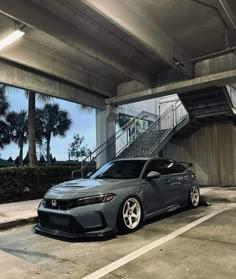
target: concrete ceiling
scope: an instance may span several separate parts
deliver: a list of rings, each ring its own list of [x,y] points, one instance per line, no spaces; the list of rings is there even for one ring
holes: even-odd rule
[[[169,71],[179,72],[184,79],[195,77],[195,63],[185,63],[181,66],[177,66],[176,62],[190,59],[220,51],[226,48],[225,23],[228,28],[228,41],[230,47],[236,46],[236,31],[233,26],[236,25],[236,12],[232,8],[235,0],[202,0],[207,6],[201,4],[197,1],[189,0],[60,0],[49,1],[45,0],[0,0],[0,40],[15,28],[14,18],[26,26],[24,30],[26,34],[21,40],[0,52],[0,60],[5,66],[10,60],[11,65],[8,69],[18,68],[19,79],[14,78],[15,86],[34,88],[33,84],[28,84],[26,75],[23,79],[21,75],[29,73],[43,77],[61,83],[56,88],[55,96],[68,98],[60,92],[63,82],[67,87],[69,100],[97,107],[103,107],[102,103],[105,98],[116,97],[118,85],[133,80],[143,83],[147,89],[156,86],[162,77]],[[12,84],[12,79],[7,79],[0,82]],[[53,90],[47,90],[44,87],[45,93],[51,94]],[[212,4],[217,10],[208,6]],[[73,94],[69,94],[72,87]],[[78,88],[78,97],[75,93]]]

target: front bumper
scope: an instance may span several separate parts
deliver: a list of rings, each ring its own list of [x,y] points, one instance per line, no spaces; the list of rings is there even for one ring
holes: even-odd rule
[[[112,201],[107,203],[101,204],[97,204],[79,207],[68,210],[60,210],[45,208],[42,203],[39,206],[38,211],[39,223],[35,227],[35,231],[41,233],[50,234],[56,236],[58,236],[75,239],[75,238],[92,237],[103,237],[111,235],[116,233],[116,224],[118,209]]]
[[[110,236],[115,235],[116,231],[111,229],[106,229],[98,231],[82,232],[77,233],[75,232],[68,232],[54,229],[41,226],[41,224],[39,223],[34,227],[35,231],[35,232],[44,234],[56,236],[71,239],[92,238],[101,237],[106,237]]]

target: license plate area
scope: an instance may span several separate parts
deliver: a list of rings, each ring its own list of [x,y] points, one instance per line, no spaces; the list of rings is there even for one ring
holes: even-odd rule
[[[67,217],[55,216],[51,216],[49,217],[50,223],[50,224],[63,228],[69,228],[70,226],[70,219]]]
[[[39,217],[39,220],[42,227],[46,227],[47,228],[56,230],[61,231],[73,233],[77,233],[82,232],[84,231],[79,222],[75,220],[72,216],[67,215],[63,215],[57,214],[47,213],[39,211],[38,213]]]

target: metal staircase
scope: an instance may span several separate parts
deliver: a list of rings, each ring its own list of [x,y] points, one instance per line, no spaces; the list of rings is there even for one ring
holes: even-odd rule
[[[213,118],[217,115],[216,119],[220,119],[221,116],[230,117],[236,112],[234,106],[236,105],[232,102],[235,102],[235,92],[232,88],[228,87],[213,87],[205,89],[197,90],[190,92],[182,93],[178,95],[180,99],[187,110],[191,119],[209,118]]]
[[[79,177],[84,177],[88,173],[94,171],[96,166],[92,163],[97,160],[99,156],[106,156],[106,158],[113,159],[123,152],[125,148],[132,144],[136,139],[146,131],[150,127],[147,125],[140,125],[145,120],[146,124],[150,123],[150,114],[153,119],[154,115],[149,113],[145,111],[143,111],[136,116],[130,119],[128,123],[122,127],[111,137],[105,142],[88,155],[86,158],[82,160],[80,169],[72,172],[72,178]],[[115,151],[114,149],[115,146]]]
[[[177,128],[182,121],[188,122],[188,118],[187,113],[180,101],[176,101],[175,105],[171,105],[150,127],[131,144],[125,147],[124,151],[117,155],[119,156],[117,157],[124,158],[149,157],[154,155],[158,155],[159,152],[170,139],[174,134],[174,128],[178,129]]]
[[[145,115],[149,114],[147,112],[143,112],[132,119],[113,136],[95,150],[87,157],[83,160],[81,169],[73,172],[79,172],[82,178],[84,174],[89,172],[88,168],[91,162],[96,160],[96,159],[104,154],[108,154],[115,145],[116,150],[112,152],[114,156],[110,159],[119,158],[156,157],[163,148],[169,141],[182,136],[186,137],[189,136],[199,128],[213,121],[233,119],[236,123],[236,90],[228,87],[216,87],[179,94],[179,100],[173,105],[172,105],[150,125],[144,128],[140,126],[140,121],[145,119]]]
[[[179,94],[179,97],[188,112],[189,118],[189,122],[181,129],[177,131],[175,137],[186,137],[190,136],[197,130],[202,127],[218,121],[232,121],[236,124],[236,91],[234,88],[227,86],[223,87],[215,87]]]

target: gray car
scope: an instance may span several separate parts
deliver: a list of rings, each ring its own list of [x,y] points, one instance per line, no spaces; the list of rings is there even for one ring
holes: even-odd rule
[[[189,168],[190,164],[180,163],[173,160],[153,158],[136,158],[134,159],[120,159],[112,161],[104,165],[96,171],[87,179],[81,179],[68,181],[52,187],[46,194],[38,208],[39,222],[35,228],[36,232],[39,232],[66,237],[75,238],[84,236],[89,237],[105,236],[117,232],[132,232],[139,228],[142,222],[159,214],[172,211],[184,206],[198,207],[200,197],[199,186],[195,175]]]

